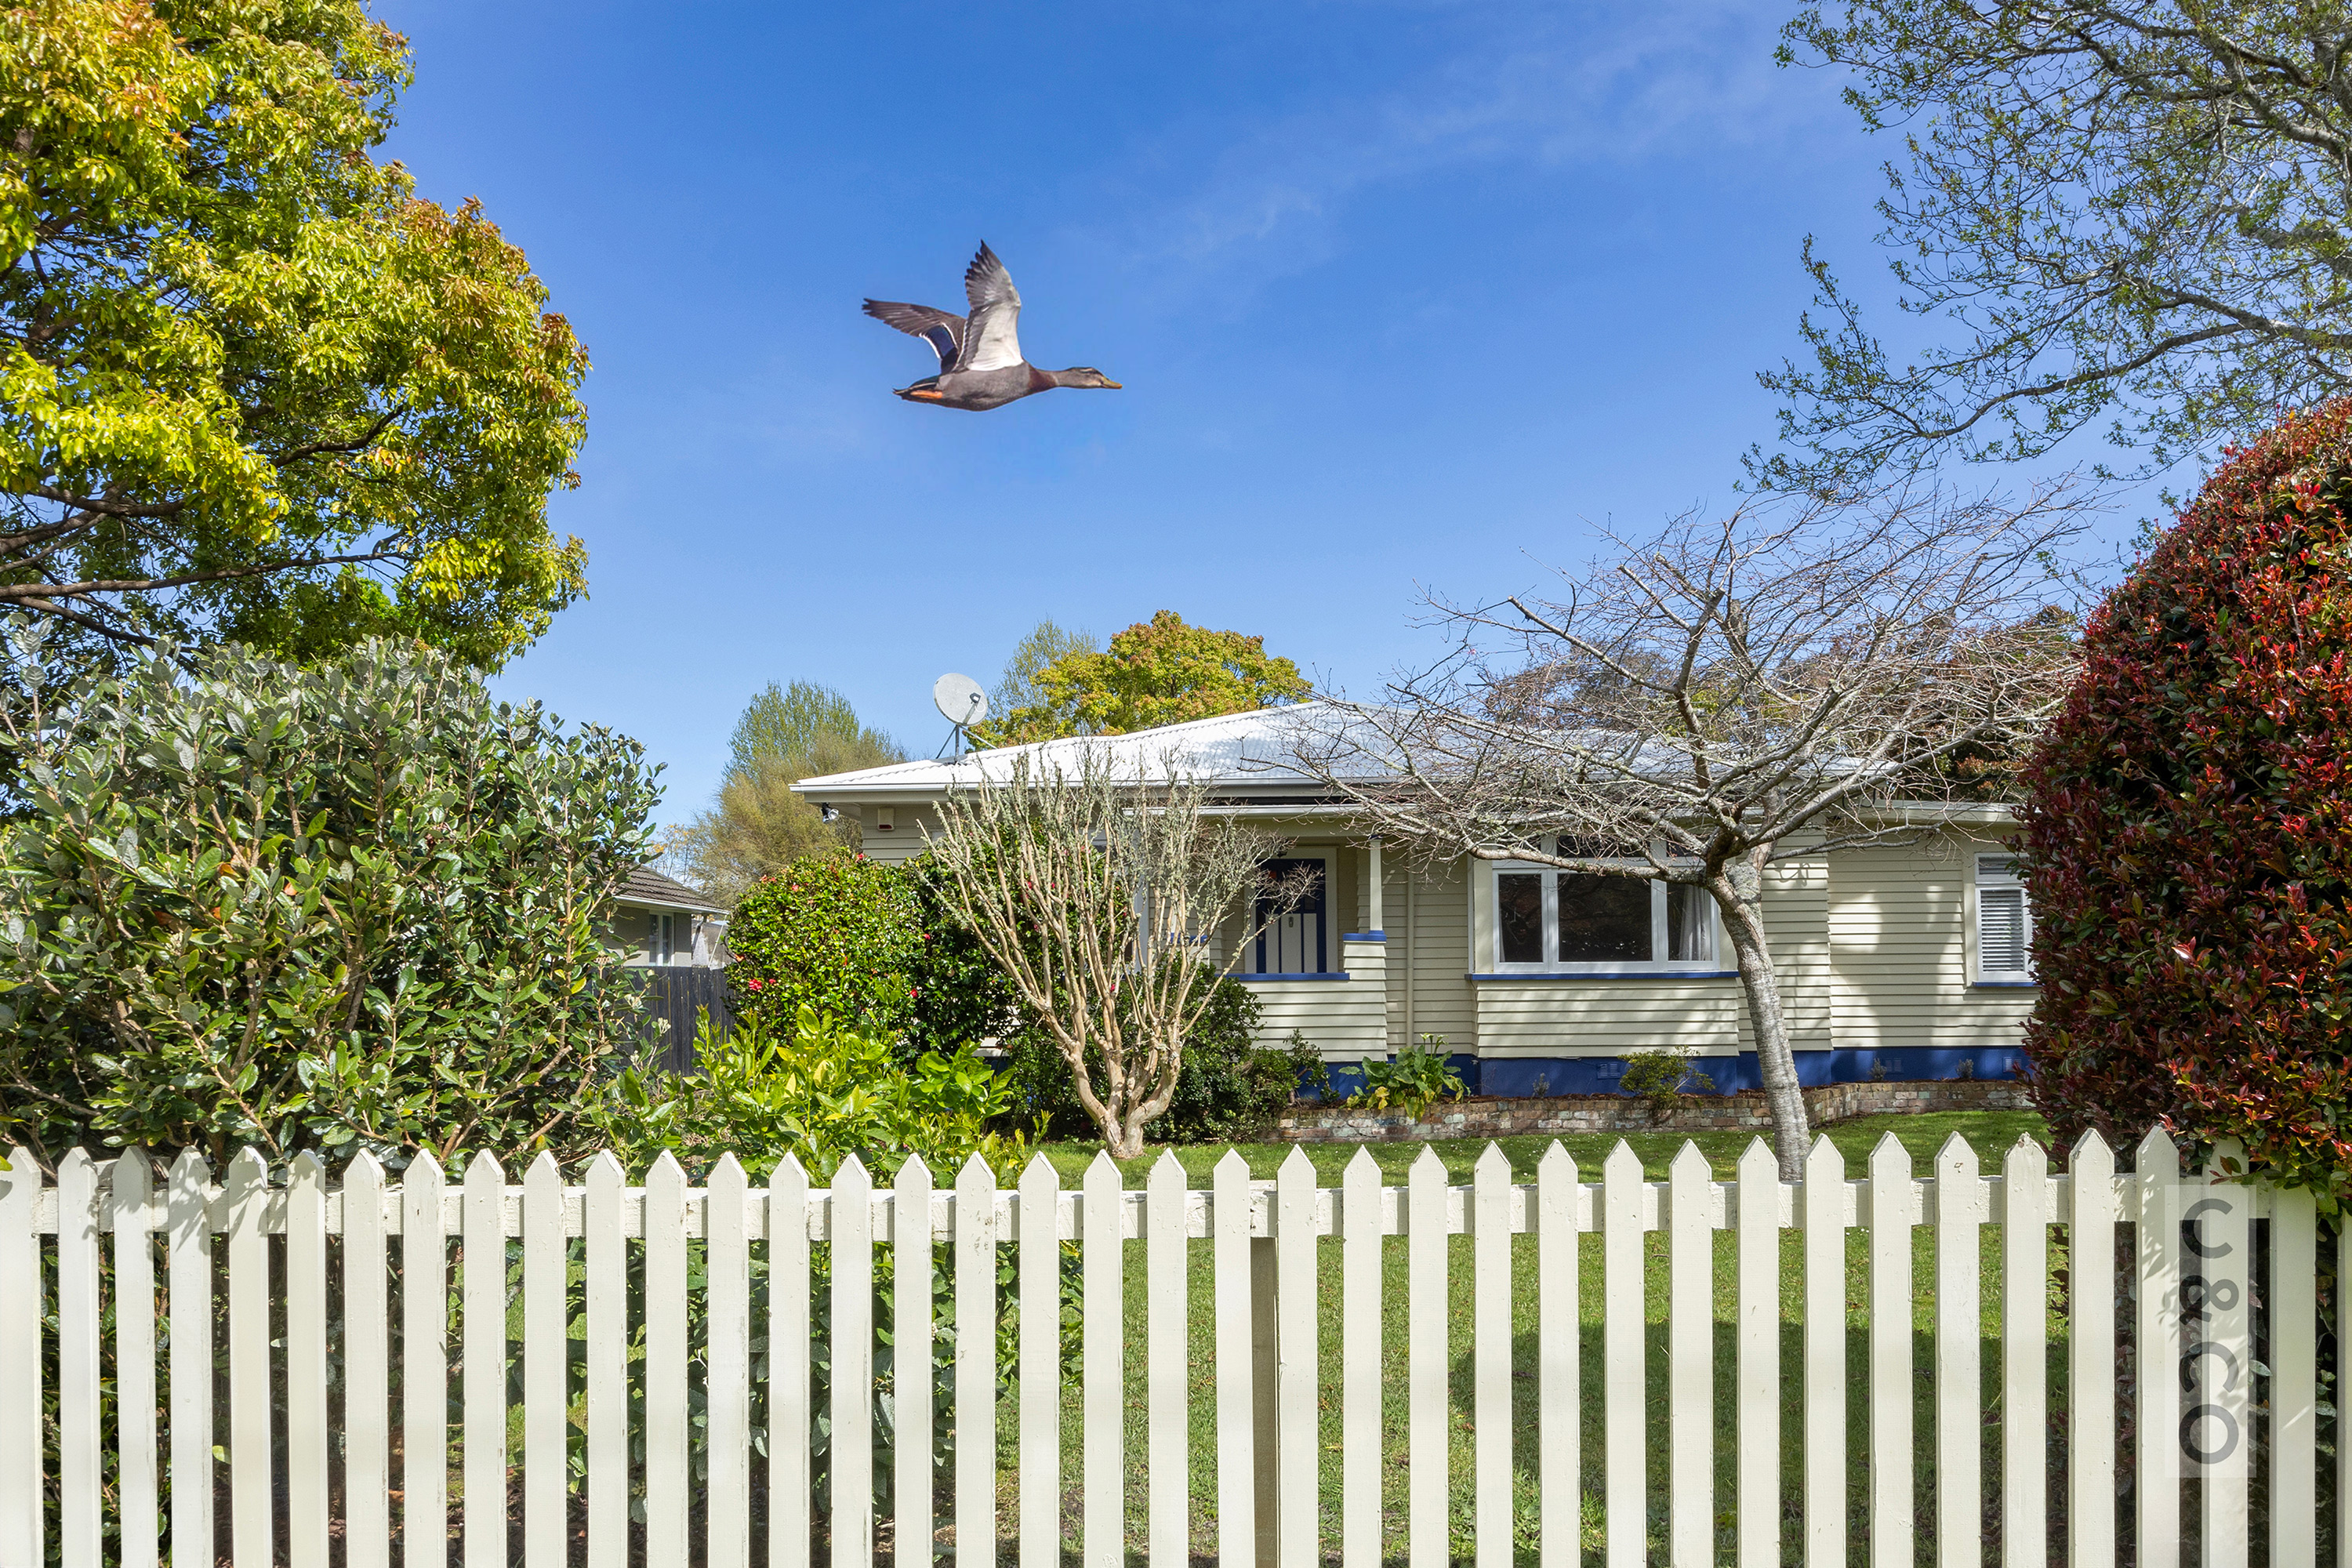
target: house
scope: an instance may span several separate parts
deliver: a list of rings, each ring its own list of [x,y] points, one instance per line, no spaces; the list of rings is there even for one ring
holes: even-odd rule
[[[1387,1055],[1429,1033],[1444,1037],[1471,1091],[1500,1096],[1610,1090],[1629,1051],[1677,1045],[1710,1059],[1697,1064],[1725,1090],[1760,1086],[1745,1000],[1711,900],[1700,892],[1633,879],[1580,878],[1532,865],[1465,858],[1423,865],[1364,830],[1355,807],[1292,763],[1299,725],[1316,722],[1317,705],[1304,703],[1102,739],[1059,741],[800,780],[795,788],[825,808],[856,816],[868,858],[892,863],[920,854],[946,791],[1004,776],[1024,752],[1047,768],[1097,747],[1124,773],[1171,763],[1208,782],[1218,807],[1255,821],[1286,843],[1277,864],[1312,863],[1319,890],[1246,944],[1234,976],[1258,992],[1266,1044],[1301,1033],[1335,1066]],[[2019,1031],[2033,1007],[2025,896],[2009,846],[2017,829],[2007,807],[1931,802],[1904,811],[1922,829],[1909,843],[1790,858],[1769,873],[1765,912],[1801,1079],[1809,1085],[1874,1078],[2011,1078],[2021,1064]],[[1221,962],[1243,933],[1238,920],[1223,935]]]
[[[631,870],[621,890],[606,935],[611,946],[628,954],[625,966],[679,966],[719,969],[729,961],[723,945],[728,912],[696,889],[644,866]]]

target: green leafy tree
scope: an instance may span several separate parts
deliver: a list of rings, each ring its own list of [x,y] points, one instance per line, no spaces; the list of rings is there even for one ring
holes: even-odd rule
[[[2031,458],[2093,427],[2156,465],[2270,424],[2279,405],[2305,405],[2352,388],[2352,104],[2344,93],[2346,28],[2340,6],[2163,1],[2128,6],[2027,0],[1956,5],[1934,0],[1851,0],[1804,10],[1785,29],[1781,60],[1839,68],[1866,128],[1904,136],[1879,212],[1902,311],[1938,325],[1928,342],[1888,348],[1807,244],[1820,298],[1801,327],[1812,360],[1762,377],[1785,397],[1782,455],[1758,465],[1764,479],[1791,489],[1844,490],[1883,469],[1916,470],[1950,455],[1976,461]]]
[[[1034,700],[995,715],[971,731],[976,744],[998,747],[1080,734],[1115,734],[1259,709],[1306,698],[1312,687],[1291,659],[1266,654],[1263,637],[1191,626],[1174,612],[1163,610],[1114,636],[1103,652],[1081,649],[1065,654],[1038,668],[1033,679]]]
[[[1057,661],[1075,654],[1092,654],[1099,651],[1100,642],[1089,630],[1066,630],[1049,619],[1042,621],[1017,643],[990,696],[990,711],[998,715],[1036,706],[1046,700],[1038,681],[1039,673]]]
[[[218,1160],[248,1142],[278,1160],[303,1149],[373,1151],[401,1163],[415,1148],[576,1151],[580,1116],[606,1060],[634,1046],[642,1009],[598,931],[628,870],[641,861],[655,780],[635,742],[591,726],[568,733],[538,706],[497,703],[445,654],[383,640],[322,666],[297,668],[230,647],[195,655],[192,677],[163,648],[72,707],[47,708],[38,689],[0,705],[0,739],[21,764],[25,809],[0,844],[0,1140],[22,1140],[47,1157],[75,1142],[199,1148]]]
[[[802,680],[783,686],[772,682],[746,707],[730,739],[730,761],[713,807],[664,839],[664,857],[680,876],[731,907],[755,881],[780,874],[806,857],[853,852],[859,847],[858,825],[845,816],[830,822],[793,787],[802,778],[877,766],[905,760],[905,753],[887,734],[860,723],[849,700],[835,690]]]
[[[37,0],[0,12],[0,609],[50,617],[102,648],[163,637],[232,639],[286,658],[323,658],[379,633],[415,636],[478,668],[498,668],[583,589],[584,547],[549,531],[547,495],[574,483],[585,354],[522,257],[471,202],[454,213],[417,198],[403,166],[373,159],[411,71],[406,43],[352,0],[256,6],[205,0],[158,7],[80,0]]]

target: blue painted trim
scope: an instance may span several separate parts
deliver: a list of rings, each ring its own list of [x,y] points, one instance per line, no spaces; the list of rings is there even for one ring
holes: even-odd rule
[[[1353,978],[1346,972],[1325,973],[1243,973],[1233,974],[1231,978],[1244,983],[1289,981],[1328,981],[1345,982]]]
[[[1465,977],[1473,983],[1484,983],[1645,980],[1707,980],[1738,978],[1738,971],[1644,970],[1601,972],[1538,972],[1516,973],[1468,972]]]
[[[2011,982],[1980,980],[1970,983],[1973,988],[2038,989],[2039,981],[2020,981]]]
[[[1343,933],[1343,942],[1385,942],[1386,939],[1383,930],[1370,931]]]

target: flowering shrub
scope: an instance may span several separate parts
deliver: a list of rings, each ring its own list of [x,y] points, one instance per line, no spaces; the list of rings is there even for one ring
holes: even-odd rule
[[[2062,1141],[2090,1126],[2126,1145],[2159,1120],[2200,1141],[2234,1136],[2273,1177],[2343,1194],[2352,1161],[2352,401],[2290,417],[2230,459],[2085,629],[2084,676],[2027,769],[2024,818],[2042,1001],[2024,1039],[2038,1103]]]

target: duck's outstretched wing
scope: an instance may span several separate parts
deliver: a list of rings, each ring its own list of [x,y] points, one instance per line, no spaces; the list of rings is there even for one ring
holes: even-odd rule
[[[865,313],[907,333],[926,339],[937,352],[942,374],[956,367],[962,351],[967,324],[965,319],[929,307],[866,299],[863,307]]]
[[[1017,339],[1017,320],[1022,302],[1005,268],[984,242],[967,269],[965,279],[970,310],[960,358],[952,368],[961,371],[983,371],[1008,367],[1024,363]]]

